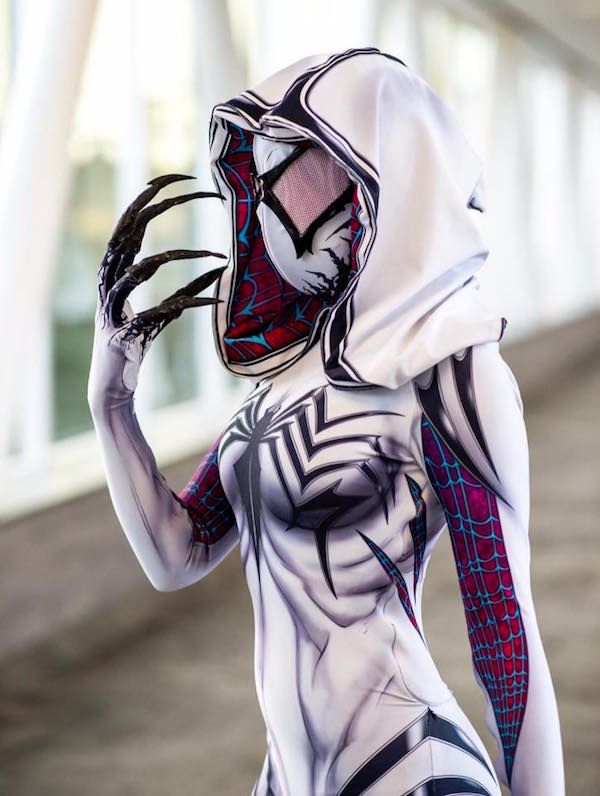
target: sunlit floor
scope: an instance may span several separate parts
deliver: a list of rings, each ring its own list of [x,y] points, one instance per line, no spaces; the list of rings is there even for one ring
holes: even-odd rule
[[[118,612],[55,641],[35,653],[3,666],[1,673],[0,790],[12,796],[106,796],[110,794],[242,796],[249,793],[262,763],[265,747],[264,730],[255,699],[252,672],[252,620],[247,591],[239,573],[239,558],[235,553],[224,563],[231,587],[224,589],[225,578],[212,579],[176,594],[142,593]],[[538,617],[558,696],[566,755],[569,796],[591,796],[600,780],[600,686],[597,679],[600,656],[600,551],[598,540],[600,505],[600,424],[598,418],[600,364],[569,377],[563,387],[547,394],[543,403],[529,407],[527,418],[532,455],[533,505],[531,530],[533,587]],[[425,610],[427,637],[444,677],[492,750],[483,722],[483,700],[473,680],[465,629],[449,545],[445,538],[438,548],[429,572]],[[159,607],[143,612],[148,602]]]

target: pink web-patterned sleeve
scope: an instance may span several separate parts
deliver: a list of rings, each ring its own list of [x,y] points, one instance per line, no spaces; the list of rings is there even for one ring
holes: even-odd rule
[[[461,592],[474,671],[487,700],[487,725],[499,745],[496,766],[500,779],[518,796],[564,796],[564,773],[558,712],[553,686],[537,622],[530,579],[528,446],[521,399],[514,377],[500,355],[497,342],[474,346],[439,363],[417,385],[419,458],[445,517]]]
[[[187,484],[178,494],[178,499],[187,509],[193,523],[194,540],[208,544],[213,544],[225,536],[235,524],[235,518],[230,504],[226,496],[220,479],[218,461],[218,450],[220,439],[219,437],[210,449],[203,457]]]
[[[422,441],[429,478],[444,509],[456,564],[474,665],[491,699],[503,748],[507,774],[510,779],[515,751],[527,701],[528,679],[527,643],[519,604],[517,600],[499,518],[496,497],[471,474],[457,459],[426,417],[422,424]]]

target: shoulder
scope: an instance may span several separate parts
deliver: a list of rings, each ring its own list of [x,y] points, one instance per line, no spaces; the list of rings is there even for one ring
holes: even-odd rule
[[[522,402],[517,382],[499,350],[498,341],[474,345],[451,355],[413,380],[414,394],[422,445],[426,436],[430,445],[435,441],[444,446],[486,486],[510,503],[523,492],[523,485],[528,483],[528,449]]]
[[[445,358],[432,367],[418,375],[413,381],[413,388],[417,400],[423,410],[440,411],[444,409],[452,416],[459,414],[476,426],[480,415],[495,408],[499,410],[513,404],[523,415],[523,404],[516,378],[500,352],[498,341],[491,341],[470,346]]]

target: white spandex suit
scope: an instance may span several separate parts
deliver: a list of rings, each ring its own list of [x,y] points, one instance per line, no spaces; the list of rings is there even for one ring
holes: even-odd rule
[[[153,585],[162,590],[183,588],[201,579],[238,545],[254,611],[256,688],[266,727],[267,753],[252,796],[500,794],[500,780],[517,796],[562,796],[564,789],[560,731],[554,692],[536,620],[529,577],[529,494],[527,441],[518,387],[498,348],[506,322],[482,305],[475,274],[489,254],[476,222],[484,208],[481,165],[445,103],[404,62],[369,48],[304,59],[212,111],[210,135],[212,171],[231,223],[230,266],[219,276],[214,311],[215,342],[227,369],[254,382],[250,393],[179,495],[168,488],[136,421],[133,397],[144,345],[120,335],[118,323],[105,322],[101,292],[89,394],[113,503],[127,537]],[[421,614],[422,589],[430,554],[442,532],[450,534],[471,646],[474,674],[487,702],[486,722],[498,745],[494,762],[438,671],[428,649]],[[123,321],[131,320],[131,308],[125,304]]]

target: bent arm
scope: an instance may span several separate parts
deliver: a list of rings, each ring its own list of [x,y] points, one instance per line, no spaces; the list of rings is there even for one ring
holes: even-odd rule
[[[515,796],[564,796],[564,775],[559,720],[554,690],[536,618],[530,580],[528,445],[519,392],[513,376],[499,352],[498,343],[485,343],[447,358],[415,383],[420,413],[418,437],[419,456],[445,515],[459,579],[476,681],[483,691],[487,703],[486,722],[498,745],[496,764],[498,775]]]
[[[174,249],[133,262],[141,247],[146,227],[150,221],[170,208],[197,198],[219,197],[217,193],[199,191],[151,203],[162,188],[189,178],[185,175],[169,174],[152,180],[120,216],[98,270],[98,298],[95,319],[95,331],[88,383],[88,401],[101,451],[109,490],[115,511],[132,548],[151,583],[159,590],[172,590],[182,588],[202,578],[235,546],[237,535],[232,514],[225,512],[217,533],[199,534],[198,529],[203,520],[202,511],[189,512],[186,500],[173,492],[158,469],[154,456],[141,431],[134,411],[134,394],[142,361],[157,334],[188,308],[214,304],[216,299],[196,296],[218,278],[224,268],[214,269],[194,279],[152,308],[134,314],[128,298],[136,286],[149,279],[165,263],[183,259],[225,256],[205,250]]]
[[[135,413],[133,396],[109,406],[100,401],[93,402],[90,407],[100,447],[110,496],[117,516],[136,557],[153,586],[160,591],[181,589],[199,580],[210,572],[238,544],[239,538],[232,512],[220,485],[216,457],[216,444],[206,456],[186,488],[178,496],[172,491],[157,466],[154,455],[142,433]]]

